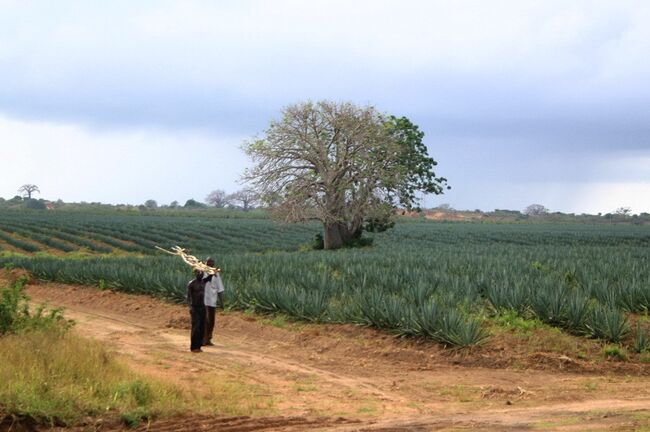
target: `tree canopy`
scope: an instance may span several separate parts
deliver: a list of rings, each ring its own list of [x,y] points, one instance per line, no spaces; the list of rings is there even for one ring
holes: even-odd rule
[[[208,204],[213,206],[217,208],[222,208],[226,207],[229,203],[229,198],[225,191],[220,189],[216,189],[211,192],[207,195],[205,200]]]
[[[544,206],[540,204],[531,204],[524,209],[523,213],[529,216],[539,216],[547,214],[549,212],[548,209]]]
[[[244,177],[277,217],[289,222],[316,219],[324,224],[324,248],[329,249],[338,248],[360,237],[364,229],[380,230],[388,226],[394,207],[400,205],[410,209],[417,207],[419,202],[418,193],[440,194],[448,187],[445,178],[436,176],[433,169],[437,162],[428,155],[427,149],[422,141],[424,134],[408,118],[383,115],[372,107],[360,107],[353,104],[322,101],[300,103],[284,108],[280,121],[272,121],[263,136],[244,145],[244,149],[254,162],[254,166],[245,173]]]
[[[258,197],[254,190],[247,189],[242,189],[231,194],[227,196],[227,198],[229,205],[240,208],[244,211],[248,211],[255,208],[257,204]]]

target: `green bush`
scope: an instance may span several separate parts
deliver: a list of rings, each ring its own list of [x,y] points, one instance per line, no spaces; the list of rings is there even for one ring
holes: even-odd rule
[[[500,326],[522,333],[528,333],[532,331],[543,327],[545,325],[537,318],[529,319],[521,315],[514,310],[508,309],[509,310],[504,310],[494,317],[495,322]]]
[[[25,309],[26,305],[23,292],[23,288],[28,278],[22,277],[14,283],[7,287],[0,285],[0,335],[13,331],[17,326],[22,317],[27,314]]]
[[[626,361],[628,358],[627,352],[624,347],[617,345],[608,345],[603,348],[603,353],[606,358],[614,359],[622,361]]]
[[[65,330],[73,323],[64,319],[60,309],[55,308],[48,310],[42,305],[31,311],[28,305],[28,298],[24,292],[24,287],[27,281],[26,276],[22,276],[8,286],[0,286],[0,335],[11,333],[16,333],[44,329],[56,329]]]

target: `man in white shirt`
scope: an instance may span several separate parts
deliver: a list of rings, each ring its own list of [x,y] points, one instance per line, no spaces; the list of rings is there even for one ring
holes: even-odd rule
[[[218,273],[214,275],[209,275],[204,272],[202,276],[205,283],[204,300],[206,311],[205,329],[203,343],[204,346],[213,346],[212,337],[216,321],[216,311],[217,303],[222,309],[224,306],[224,286]],[[211,258],[207,258],[206,263],[209,267],[214,267],[214,260]]]

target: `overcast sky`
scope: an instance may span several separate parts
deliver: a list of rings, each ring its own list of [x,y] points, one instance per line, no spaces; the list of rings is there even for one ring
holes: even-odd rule
[[[447,177],[452,188],[445,195],[426,199],[429,206],[445,203],[460,209],[520,209],[539,202],[554,211],[604,213],[628,205],[634,213],[650,212],[650,2],[646,1],[352,1],[112,1],[108,2],[0,0],[0,197],[11,198],[24,183],[37,183],[45,199],[139,204],[150,198],[162,203],[203,198],[213,189],[237,190],[237,180],[248,162],[240,143],[260,133],[285,105],[308,99],[327,99],[375,105],[380,111],[409,118],[423,129],[429,152],[439,163],[436,174]]]

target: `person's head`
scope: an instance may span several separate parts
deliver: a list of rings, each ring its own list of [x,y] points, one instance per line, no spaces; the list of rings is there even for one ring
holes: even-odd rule
[[[209,257],[206,260],[206,265],[211,266],[209,267],[213,267],[215,263],[213,258]]]

